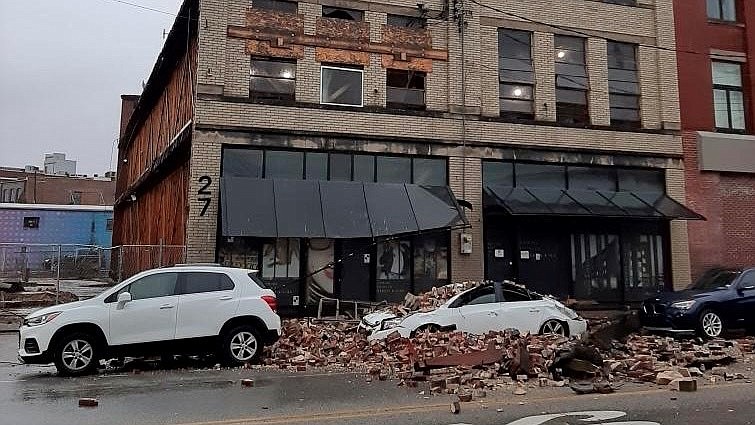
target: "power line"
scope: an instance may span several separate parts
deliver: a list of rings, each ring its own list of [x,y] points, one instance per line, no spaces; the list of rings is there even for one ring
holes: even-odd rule
[[[132,7],[159,13],[176,17],[180,17],[178,14],[158,9],[143,5],[122,0],[101,0],[103,1],[112,2],[130,6]]]
[[[505,11],[495,7],[484,4],[476,0],[468,0],[481,7],[489,9],[508,16],[528,22],[546,26],[555,29],[580,35],[589,38],[596,38],[608,41],[617,41],[579,30],[556,24],[553,24],[526,17],[512,12]],[[683,50],[655,45],[651,45],[640,43],[635,43],[636,45],[647,48],[670,52],[700,55],[710,57],[710,54],[702,52],[690,50]],[[741,56],[726,54],[716,54],[717,57],[732,58],[732,59],[741,60]]]

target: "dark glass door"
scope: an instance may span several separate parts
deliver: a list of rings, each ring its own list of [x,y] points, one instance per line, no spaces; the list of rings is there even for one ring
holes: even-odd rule
[[[523,284],[528,288],[541,293],[558,297],[566,297],[569,293],[570,280],[569,275],[569,249],[566,238],[556,227],[550,226],[546,223],[532,223],[520,227],[518,249],[515,254],[517,258],[519,275],[518,283]]]
[[[344,259],[337,267],[338,285],[340,292],[340,299],[347,300],[370,301],[371,265],[374,261],[372,252],[373,248],[370,243],[370,239],[345,239],[339,241],[339,257]]]
[[[485,264],[486,270],[486,279],[495,281],[512,280],[516,280],[515,263],[515,256],[516,236],[513,229],[505,225],[503,221],[507,218],[497,215],[490,215],[485,218],[485,230],[486,260]]]

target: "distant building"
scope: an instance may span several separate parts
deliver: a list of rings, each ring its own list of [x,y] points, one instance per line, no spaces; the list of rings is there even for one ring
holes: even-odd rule
[[[53,153],[49,154],[45,154],[44,165],[44,174],[61,175],[69,175],[71,176],[76,175],[76,161],[72,160],[67,160],[65,153]]]
[[[94,245],[102,247],[111,247],[113,219],[113,206],[77,205],[35,205],[12,203],[0,203],[0,243],[51,244]]]
[[[18,168],[12,167],[0,167],[0,202],[36,204],[87,205],[113,205],[114,201],[115,182],[113,175],[106,177],[93,177],[66,175],[55,175],[42,173],[35,167]]]

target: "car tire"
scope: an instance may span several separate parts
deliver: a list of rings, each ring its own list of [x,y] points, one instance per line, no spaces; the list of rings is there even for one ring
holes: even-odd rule
[[[555,334],[563,336],[569,336],[568,326],[564,323],[558,320],[554,319],[550,319],[545,322],[541,327],[539,332],[541,335],[550,334]]]
[[[75,332],[63,336],[57,343],[53,353],[54,357],[53,360],[60,376],[80,376],[90,374],[96,371],[99,364],[100,354],[96,338],[90,334],[81,332]]]
[[[706,338],[718,338],[724,333],[725,329],[724,323],[722,317],[715,311],[707,308],[700,313],[698,321],[698,330],[701,335]]]
[[[220,355],[222,364],[226,366],[241,366],[248,363],[257,363],[263,351],[263,344],[257,329],[249,325],[241,325],[230,330],[222,335]]]

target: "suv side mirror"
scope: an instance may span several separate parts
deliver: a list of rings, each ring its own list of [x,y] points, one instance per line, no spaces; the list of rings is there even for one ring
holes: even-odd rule
[[[744,285],[746,286],[742,286],[739,288],[741,291],[750,290],[755,290],[755,285]]]
[[[117,302],[117,309],[123,309],[126,303],[130,302],[132,301],[132,297],[130,293],[128,292],[123,292],[118,295]]]

